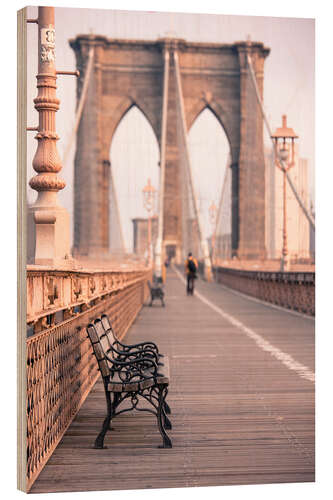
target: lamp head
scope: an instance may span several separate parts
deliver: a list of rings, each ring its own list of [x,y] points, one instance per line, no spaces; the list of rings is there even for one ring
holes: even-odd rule
[[[273,133],[271,137],[276,141],[280,140],[278,139],[283,139],[284,141],[287,139],[291,139],[292,141],[298,137],[292,128],[288,127],[287,126],[287,116],[283,114],[282,119],[282,127],[280,127],[276,129],[275,133]]]
[[[289,157],[289,149],[284,146],[278,152],[280,160],[283,161],[287,161]]]

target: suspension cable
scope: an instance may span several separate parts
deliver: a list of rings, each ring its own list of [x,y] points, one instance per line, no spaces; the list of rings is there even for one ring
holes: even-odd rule
[[[193,174],[191,166],[188,143],[184,103],[181,81],[181,78],[177,51],[175,49],[174,54],[174,60],[176,81],[177,97],[177,104],[180,117],[180,122],[185,153],[185,163],[190,183],[190,190],[193,204],[194,212],[197,224],[199,236],[204,257],[205,265],[207,269],[211,269],[211,263],[207,240],[203,236],[202,223],[198,207],[197,198],[195,194]]]
[[[80,122],[85,103],[86,102],[88,89],[93,67],[94,55],[94,47],[90,47],[88,55],[88,61],[86,66],[86,70],[83,82],[82,89],[78,106],[76,111],[74,125],[68,142],[65,151],[63,158],[63,162],[64,166],[67,163],[68,159]],[[114,203],[115,203],[116,215],[118,222],[120,233],[120,240],[123,252],[125,252],[125,243],[124,236],[120,220],[119,208],[114,181],[112,169],[112,165],[110,168],[110,180]]]
[[[253,83],[256,95],[267,130],[270,138],[274,146],[274,142],[272,138],[272,132],[264,109],[262,101],[260,97],[258,86],[253,67],[251,58],[249,54],[247,54],[247,60],[252,82]],[[294,185],[290,177],[289,172],[286,172],[286,177],[290,186],[295,197],[307,219],[312,229],[315,230],[315,223],[310,213],[305,206]],[[274,156],[276,156],[276,152],[274,147],[273,148]]]
[[[217,214],[214,231],[216,235],[222,215],[222,209],[225,192],[230,168],[229,159],[228,160],[225,170],[222,187]]]
[[[126,253],[126,248],[124,236],[123,229],[121,222],[120,213],[117,194],[113,173],[112,164],[110,166],[110,181],[112,196],[112,201],[114,205],[115,209],[115,214],[118,224],[119,234],[120,238],[121,250],[124,253]],[[112,225],[111,228],[112,230]]]
[[[94,51],[94,47],[90,47],[88,57],[88,61],[81,94],[79,104],[76,112],[74,125],[68,142],[65,151],[63,158],[63,164],[65,165],[67,162],[69,154],[71,150],[74,139],[76,136],[84,106],[86,100],[88,87],[91,75],[93,64]]]
[[[155,272],[157,276],[162,276],[162,246],[164,227],[164,209],[165,187],[165,175],[166,153],[167,122],[168,102],[169,80],[170,55],[168,49],[165,47],[164,58],[163,94],[162,111],[161,134],[160,161],[160,177],[159,200],[158,223],[158,232],[155,253]]]

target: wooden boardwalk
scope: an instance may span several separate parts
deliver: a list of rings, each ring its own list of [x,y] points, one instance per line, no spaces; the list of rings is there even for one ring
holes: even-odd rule
[[[314,371],[314,321],[246,299],[218,285],[199,281],[196,286],[201,295],[223,311],[222,315],[198,297],[186,297],[183,283],[173,270],[168,270],[166,290],[166,307],[144,307],[127,336],[127,341],[154,340],[169,357],[171,368],[171,382],[168,400],[172,410],[172,430],[168,431],[173,443],[173,449],[157,449],[161,441],[154,416],[145,413],[131,412],[117,417],[113,423],[114,430],[107,434],[105,440],[108,450],[93,450],[92,446],[101,426],[105,412],[104,390],[99,380],[75,419],[32,488],[31,493],[177,487],[314,481],[314,384],[306,374]],[[309,370],[304,375],[299,364],[303,365]],[[251,332],[263,338],[266,342],[260,342]]]

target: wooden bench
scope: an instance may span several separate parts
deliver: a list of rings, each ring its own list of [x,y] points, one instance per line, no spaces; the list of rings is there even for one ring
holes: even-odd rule
[[[104,438],[111,425],[111,419],[120,414],[132,410],[147,411],[154,414],[157,418],[158,428],[162,437],[163,443],[159,448],[172,448],[172,443],[165,430],[172,429],[171,423],[167,415],[171,412],[166,400],[169,382],[169,365],[167,356],[163,356],[163,364],[160,360],[162,356],[153,342],[144,342],[130,345],[122,343],[116,339],[107,315],[103,315],[101,319],[95,320],[94,324],[89,324],[86,329],[96,357],[103,381],[106,399],[107,413],[100,432],[95,441],[94,448],[104,449]],[[139,405],[143,400],[150,403],[150,407]],[[125,407],[118,408],[123,402]]]
[[[165,307],[164,298],[164,293],[163,286],[160,282],[154,281],[153,284],[148,280],[148,284],[150,292],[151,300],[148,306],[152,306],[154,300],[156,299],[160,299],[161,301],[162,306]]]

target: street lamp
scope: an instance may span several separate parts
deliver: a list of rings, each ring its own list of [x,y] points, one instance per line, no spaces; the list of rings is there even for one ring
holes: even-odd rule
[[[209,216],[210,222],[212,226],[212,264],[214,264],[215,251],[215,247],[216,227],[217,208],[214,202],[215,201],[213,201],[209,208]]]
[[[142,191],[143,195],[143,204],[148,213],[148,258],[149,266],[151,263],[151,242],[152,238],[151,233],[151,215],[154,209],[157,190],[151,185],[151,181],[149,177],[146,187],[145,185]]]
[[[281,270],[282,272],[286,270],[288,266],[287,229],[286,184],[286,176],[287,172],[295,163],[294,139],[298,138],[293,129],[287,127],[287,115],[282,115],[282,127],[277,129],[271,137],[274,141],[275,145],[275,164],[283,173],[283,242],[281,260]]]

